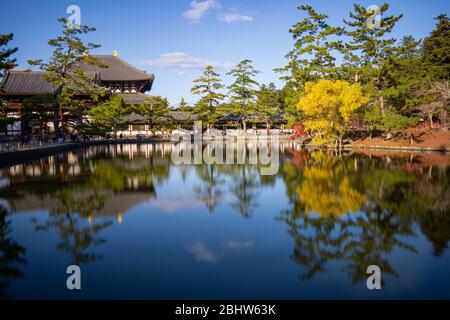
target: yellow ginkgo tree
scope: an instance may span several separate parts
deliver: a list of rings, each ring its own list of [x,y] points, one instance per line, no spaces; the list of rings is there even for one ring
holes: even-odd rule
[[[332,140],[342,146],[342,141],[346,132],[346,126],[352,114],[358,109],[367,103],[368,99],[363,95],[359,84],[350,84],[349,82],[340,80],[335,81],[329,80],[321,80],[315,83],[309,82],[305,83],[305,94],[300,99],[297,107],[302,113],[304,117],[303,123],[306,129],[314,134],[314,142],[323,143]]]

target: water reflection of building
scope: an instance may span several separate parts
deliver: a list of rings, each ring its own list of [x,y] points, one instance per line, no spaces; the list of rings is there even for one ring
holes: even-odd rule
[[[91,212],[91,216],[118,216],[127,212],[134,207],[135,207],[150,200],[155,198],[155,194],[146,192],[127,192],[116,194],[112,192],[104,192],[103,194],[106,198],[101,210],[95,210]],[[31,194],[21,198],[15,199],[11,199],[7,202],[15,209],[15,211],[20,213],[25,212],[45,211],[52,212],[59,212],[62,207],[61,200],[56,198],[52,195],[49,194],[42,196]]]
[[[164,144],[131,145],[101,146],[78,150],[61,155],[52,156],[28,163],[20,164],[5,168],[1,172],[2,185],[0,189],[0,198],[4,198],[17,212],[29,211],[68,212],[76,212],[86,216],[116,216],[124,214],[132,208],[155,197],[155,184],[169,176],[170,157],[164,156],[171,152],[170,146]]]

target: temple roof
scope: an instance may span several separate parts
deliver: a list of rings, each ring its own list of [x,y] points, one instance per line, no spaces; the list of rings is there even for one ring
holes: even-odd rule
[[[92,57],[99,61],[107,67],[105,68],[95,65],[85,64],[81,64],[76,68],[84,71],[88,73],[92,73],[94,72],[98,74],[98,78],[102,81],[127,81],[154,80],[154,74],[149,74],[144,71],[137,68],[129,64],[123,60],[118,57],[111,55],[92,55]]]
[[[172,110],[174,111],[169,111],[169,116],[173,118],[175,121],[180,122],[194,121],[198,118],[197,117],[196,115],[190,112],[184,111],[180,111]],[[135,123],[146,123],[145,116],[143,116],[134,112],[126,116],[127,121]],[[160,119],[160,121],[164,121],[164,119]]]
[[[143,103],[148,96],[142,93],[138,92],[136,93],[118,93],[119,96],[122,97],[122,98],[126,104],[138,104]]]
[[[92,57],[98,60],[104,67],[96,65],[82,64],[74,65],[74,69],[83,70],[87,77],[100,81],[148,81],[149,85],[143,90],[149,90],[154,79],[154,75],[138,69],[119,58],[111,55],[92,55]],[[48,94],[53,92],[53,86],[43,78],[44,72],[40,71],[26,71],[12,70],[7,73],[1,85],[0,95],[23,95]]]
[[[7,94],[26,94],[30,95],[37,94],[47,94],[53,92],[53,87],[50,83],[45,80],[43,76],[44,72],[32,71],[24,71],[11,70],[7,74],[3,82],[3,86],[1,90],[2,91]]]

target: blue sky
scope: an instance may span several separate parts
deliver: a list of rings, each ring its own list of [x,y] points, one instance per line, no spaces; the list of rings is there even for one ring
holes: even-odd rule
[[[74,3],[81,8],[81,23],[98,28],[86,39],[103,45],[93,53],[102,54],[111,54],[113,50],[118,51],[120,57],[139,68],[155,74],[156,78],[151,94],[166,96],[173,106],[184,96],[188,102],[195,102],[197,98],[189,94],[193,79],[199,76],[204,65],[212,62],[223,76],[225,85],[231,81],[224,75],[232,65],[245,58],[253,60],[255,68],[261,71],[257,79],[262,83],[274,82],[279,86],[283,85],[271,69],[285,65],[284,55],[291,49],[293,42],[288,31],[291,25],[304,17],[296,8],[300,3],[310,3],[317,11],[329,14],[329,24],[342,25],[342,19],[347,17],[354,1],[346,0],[317,0],[313,1],[285,0],[272,1],[250,0],[175,0],[159,1],[147,0],[119,1],[113,0],[67,1],[63,0],[45,1],[1,0],[2,16],[0,22],[0,33],[12,32],[16,35],[12,45],[20,47],[16,55],[20,68],[28,68],[27,59],[48,58],[52,51],[46,42],[61,30],[56,19],[67,16],[66,8]],[[434,17],[441,13],[449,14],[450,0],[396,0],[390,2],[390,14],[404,14],[391,36],[399,37],[410,34],[418,38],[424,38],[435,26]],[[357,2],[367,7],[373,4],[380,5],[385,1],[365,0]]]

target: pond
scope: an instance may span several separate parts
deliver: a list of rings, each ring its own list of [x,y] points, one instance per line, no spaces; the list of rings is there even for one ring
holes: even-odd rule
[[[349,152],[303,150],[293,142],[279,144],[280,163],[276,175],[262,175],[259,164],[174,164],[171,157],[172,143],[94,146],[0,169],[0,297],[15,299],[282,299],[450,299],[450,158],[449,154],[363,151]],[[366,283],[369,265],[378,265],[381,271],[382,290],[368,290]],[[81,290],[68,290],[66,268],[74,264],[81,268]]]

